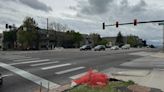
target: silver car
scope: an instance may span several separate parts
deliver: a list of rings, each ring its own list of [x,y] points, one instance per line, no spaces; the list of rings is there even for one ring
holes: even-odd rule
[[[106,49],[104,45],[97,45],[94,49],[94,51],[105,51],[105,49]]]

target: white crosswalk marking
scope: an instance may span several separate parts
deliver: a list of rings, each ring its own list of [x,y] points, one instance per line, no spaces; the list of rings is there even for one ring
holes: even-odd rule
[[[36,63],[41,62],[50,61],[50,59],[45,59],[41,60],[37,60],[33,61],[21,62],[9,64],[10,65],[18,65],[23,64]]]
[[[2,58],[10,60],[23,59],[28,59],[32,57],[19,56],[3,56]]]
[[[54,62],[49,62],[43,63],[33,64],[29,66],[38,66],[51,64],[58,63],[60,61],[54,61],[56,62],[52,61]]]
[[[82,69],[86,68],[84,67],[75,67],[77,68],[73,68],[62,71],[56,72],[56,74],[63,74],[71,72]]]
[[[71,65],[71,63],[65,63],[67,64],[63,64],[52,66],[42,68],[40,69],[45,70],[52,69],[62,67]]]
[[[83,72],[85,73],[81,73],[70,77],[69,78],[74,80],[75,79],[81,78],[80,77],[85,75],[86,73],[87,75],[87,72]],[[97,70],[93,70],[93,72],[97,72]]]
[[[57,88],[61,85],[59,85],[57,84],[42,78],[38,76],[32,74],[28,72],[23,70],[9,65],[4,63],[0,62],[0,66],[4,68],[17,74],[22,77],[31,81],[39,85],[40,85],[41,82],[42,84],[42,86],[46,88],[48,88],[47,84],[48,85],[49,82],[49,87],[50,89]]]
[[[30,58],[26,59],[20,59],[14,60],[12,60],[17,62],[18,61],[28,61],[40,59],[41,58]]]

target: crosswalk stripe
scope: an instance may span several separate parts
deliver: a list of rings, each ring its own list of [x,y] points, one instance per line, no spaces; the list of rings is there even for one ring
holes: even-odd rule
[[[15,73],[16,74],[17,74],[22,77],[31,81],[39,85],[40,85],[41,82],[42,84],[42,86],[46,88],[55,89],[53,88],[58,88],[60,85],[53,82],[47,80],[38,76],[32,74],[28,72],[23,70],[10,65],[0,62],[0,67],[1,67]],[[49,82],[49,87],[47,86],[48,84]]]
[[[45,70],[52,69],[62,67],[71,65],[71,63],[65,63],[67,64],[62,64],[51,66],[42,68],[40,69]]]
[[[22,59],[12,60],[15,61],[23,61],[36,60],[41,58],[29,58],[27,59]]]
[[[23,59],[28,59],[32,57],[2,57],[9,60],[10,60]]]
[[[73,68],[62,71],[56,72],[57,75],[58,73],[58,75],[67,73],[79,70],[86,68],[84,67],[75,67],[77,68]]]
[[[12,63],[8,65],[14,65],[25,64],[34,63],[41,62],[50,61],[50,59],[42,59],[44,60],[40,60],[30,61],[24,62]]]
[[[85,75],[86,74],[88,73],[86,72],[84,72],[70,77],[69,78],[74,80],[75,79],[81,78],[80,77]],[[93,72],[97,72],[97,70],[93,70]]]
[[[51,64],[58,63],[60,61],[54,61],[56,62],[52,61],[54,62],[49,62],[36,64],[29,65],[32,66],[38,66]]]

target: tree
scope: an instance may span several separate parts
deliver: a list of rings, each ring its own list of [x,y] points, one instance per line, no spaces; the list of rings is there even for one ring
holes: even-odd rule
[[[3,35],[3,41],[4,49],[14,49],[16,42],[16,38],[17,40],[16,35],[16,30],[12,30],[10,31],[4,31],[3,33],[4,37]]]
[[[82,35],[78,32],[74,32],[73,35],[73,41],[75,45],[75,47],[80,47],[80,43],[83,39]]]
[[[38,29],[37,25],[34,19],[30,17],[27,17],[24,21],[21,27],[18,31],[17,36],[18,41],[22,48],[23,49],[38,49],[39,37],[38,32],[37,28]]]
[[[92,46],[100,45],[99,44],[99,43],[101,40],[101,38],[99,34],[95,33],[91,33],[90,36],[92,41],[90,42],[92,42]]]
[[[108,41],[104,39],[100,39],[102,40],[97,43],[100,45],[105,45],[105,47],[108,43]]]
[[[119,32],[116,38],[116,45],[123,45],[124,44],[123,37],[121,33],[122,32]]]
[[[136,36],[131,35],[127,37],[128,41],[127,39],[127,43],[131,45],[131,47],[137,47],[139,43],[138,41],[138,37]]]
[[[78,32],[76,32],[73,30],[69,31],[67,31],[66,34],[67,39],[66,37],[67,42],[68,44],[68,42],[74,46],[72,47],[80,47],[80,43],[83,39],[82,35]]]

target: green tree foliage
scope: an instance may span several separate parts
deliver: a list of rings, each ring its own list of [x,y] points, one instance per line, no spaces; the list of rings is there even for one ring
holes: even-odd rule
[[[80,43],[83,39],[82,35],[78,32],[76,32],[73,30],[69,31],[67,31],[66,33],[66,37],[67,37],[66,39],[69,43],[73,43],[71,44],[75,46],[73,47],[80,47]]]
[[[13,31],[4,31],[3,34],[3,39],[4,49],[13,49],[14,48],[14,44],[15,44],[17,38],[16,37],[16,30],[11,30]]]
[[[131,35],[127,37],[128,41],[127,39],[127,43],[131,45],[131,47],[135,47],[139,44],[138,39],[138,37],[136,36]]]
[[[101,38],[99,34],[95,33],[91,33],[90,35],[92,42],[93,47],[94,46],[99,45],[99,44],[101,40]]]
[[[116,44],[119,45],[120,45],[124,44],[123,37],[121,33],[122,32],[119,32],[116,38]]]
[[[16,31],[14,30],[12,31],[4,31],[3,34],[4,35],[3,42],[11,42],[11,43],[15,41],[16,41]]]
[[[23,25],[21,25],[25,28],[27,28],[23,30],[28,31],[36,31],[37,25],[37,24],[34,19],[30,17],[26,17],[24,21],[23,20]]]
[[[107,45],[108,43],[108,41],[104,39],[103,39],[97,43],[100,45]]]
[[[30,49],[30,48],[34,49],[38,49],[39,38],[37,29],[37,25],[34,19],[30,17],[27,17],[24,21],[22,27],[21,25],[21,30],[20,28],[17,34],[17,37],[18,41],[20,44],[23,50],[24,49]]]

